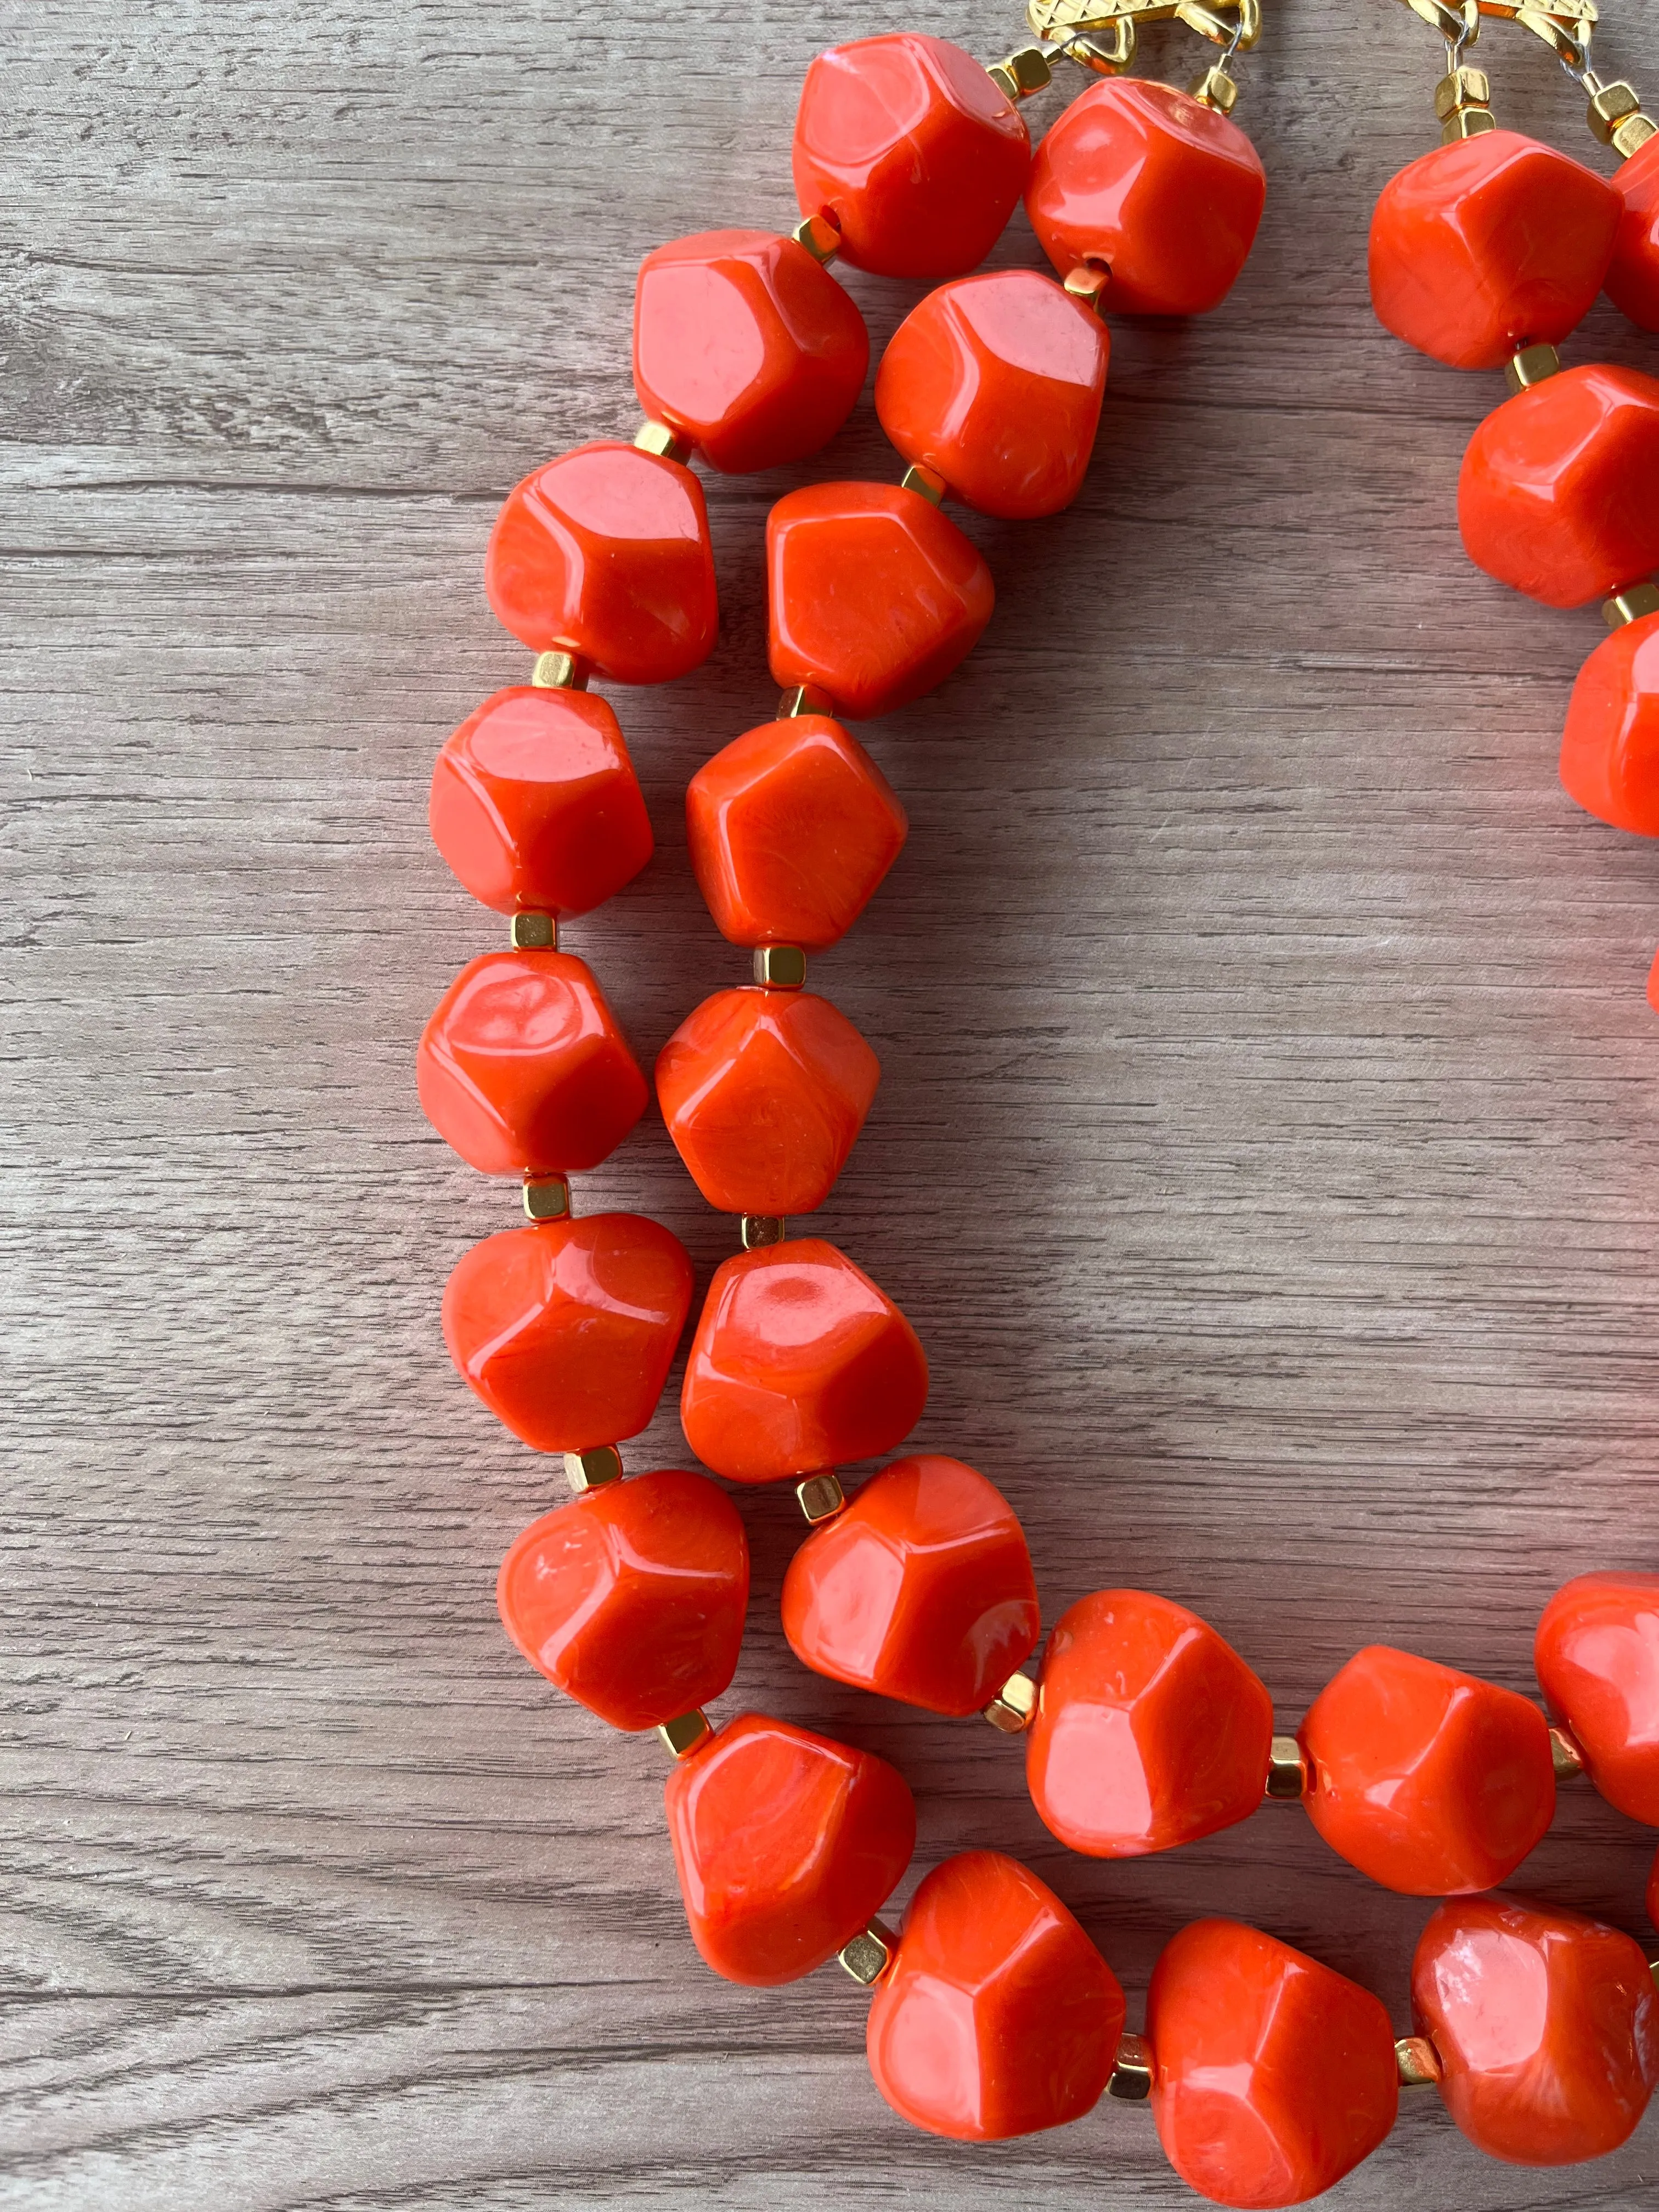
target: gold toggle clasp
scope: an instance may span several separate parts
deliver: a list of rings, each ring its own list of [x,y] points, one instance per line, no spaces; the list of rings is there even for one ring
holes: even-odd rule
[[[1224,50],[1224,59],[1256,46],[1261,34],[1261,0],[1028,0],[1027,19],[1034,33],[1082,65],[1103,74],[1116,74],[1127,70],[1134,58],[1139,26],[1176,21]]]

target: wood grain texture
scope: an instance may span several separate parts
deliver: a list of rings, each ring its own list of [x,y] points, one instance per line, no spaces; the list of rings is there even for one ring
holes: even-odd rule
[[[442,1358],[436,1306],[448,1267],[513,1204],[450,1158],[416,1109],[412,1042],[447,977],[498,933],[447,877],[423,827],[430,757],[454,720],[524,664],[483,605],[479,561],[495,502],[536,459],[634,420],[626,358],[633,263],[654,241],[712,223],[783,224],[794,90],[817,45],[907,21],[877,9],[580,0],[295,0],[276,8],[11,0],[0,277],[0,683],[3,683],[3,1717],[0,1719],[0,2203],[29,2212],[671,2205],[1147,2208],[1187,2203],[1143,2112],[1111,2106],[1059,2135],[972,2153],[910,2133],[867,2082],[859,1996],[833,1970],[773,1994],[714,1981],[684,1936],[662,1823],[655,1743],[611,1738],[529,1674],[494,1619],[495,1562],[558,1486],[472,1403]],[[1461,446],[1500,387],[1410,357],[1372,324],[1363,282],[1365,219],[1384,178],[1425,143],[1437,47],[1400,8],[1274,0],[1243,111],[1273,179],[1261,243],[1227,307],[1192,328],[1120,325],[1099,456],[1076,509],[1030,529],[969,523],[999,577],[998,615],[968,671],[870,738],[913,815],[909,848],[865,921],[815,972],[883,1056],[878,1104],[823,1220],[915,1320],[936,1377],[918,1443],[969,1457],[1006,1488],[1030,1531],[1047,1615],[1110,1580],[1164,1589],[1211,1617],[1269,1680],[1287,1723],[1358,1643],[1392,1639],[1529,1691],[1531,1625],[1558,1581],[1594,1564],[1655,1564],[1656,1030],[1641,990],[1659,919],[1654,854],[1576,813],[1553,768],[1568,684],[1597,630],[1491,586],[1461,556],[1451,495]],[[798,1668],[776,1626],[793,1502],[745,1498],[757,1569],[749,1642],[733,1694],[892,1757],[918,1792],[921,1869],[966,1844],[1019,1852],[1080,1912],[1139,2005],[1160,1944],[1204,1911],[1252,1918],[1377,1988],[1401,2021],[1421,1906],[1365,1884],[1285,1808],[1172,1857],[1109,1867],[1067,1856],[1030,1811],[1017,1745],[845,1693]],[[709,484],[724,601],[720,647],[689,684],[620,698],[660,848],[629,892],[575,927],[643,1057],[736,965],[703,915],[686,866],[680,795],[696,763],[769,709],[759,549],[767,506],[791,481],[892,471],[868,405],[811,470]],[[1480,2160],[1428,2097],[1332,2203],[1555,2211],[1650,2202],[1659,2118],[1601,2165],[1533,2174]],[[1637,1932],[1651,1839],[1579,1791],[1522,1881]],[[708,1272],[730,1247],[653,1126],[583,1188],[667,1220]],[[1541,50],[1492,33],[1505,114],[1606,166]],[[1607,10],[1609,61],[1659,83],[1659,19],[1634,0]],[[942,0],[929,25],[991,58],[1018,38],[1013,10]],[[1602,307],[1581,351],[1659,369],[1659,353]],[[852,276],[879,343],[918,293]],[[682,1461],[673,1386],[635,1465]],[[998,258],[1036,261],[1022,216]]]

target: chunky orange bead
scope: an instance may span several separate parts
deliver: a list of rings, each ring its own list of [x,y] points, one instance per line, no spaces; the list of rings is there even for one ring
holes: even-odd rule
[[[1063,2124],[1085,2115],[1099,2100],[1112,2071],[1125,2018],[1124,1994],[1109,1966],[1069,1911],[1039,1879],[1010,1857],[978,1850],[951,1857],[925,1877],[908,1908],[896,1954],[875,1992],[866,2027],[870,2069],[882,2096],[902,2117],[937,2135],[967,2141],[1001,2140]]]
[[[1413,1965],[1412,1998],[1416,2032],[1431,2038],[1443,2063],[1440,2092],[1457,2126],[1482,2152],[1512,2163],[1547,2166],[1590,2159],[1611,2152],[1632,2135],[1659,2079],[1659,2003],[1644,1954],[1629,1936],[1576,1914],[1492,1896],[1455,1899],[1437,1910],[1419,1940]]]
[[[1476,564],[1495,578],[1549,605],[1568,609],[1617,592],[1659,568],[1659,380],[1634,372],[1594,365],[1563,372],[1506,401],[1479,426],[1466,453],[1459,483],[1458,514],[1465,547]]]
[[[722,1212],[780,1216],[811,1212],[827,1198],[860,1133],[879,1081],[879,1061],[855,1028],[828,1000],[807,992],[744,988],[720,992],[703,1002],[665,1044],[656,1065],[656,1086],[669,1133],[703,1197]]]
[[[1069,1847],[1091,1856],[1115,1858],[1159,1852],[1243,1820],[1262,1802],[1273,1732],[1272,1700],[1259,1678],[1212,1628],[1179,1604],[1139,1591],[1111,1589],[1079,1600],[1056,1623],[1044,1656],[1037,1708],[1027,1736],[1027,1780],[1034,1802],[1045,1824]]]
[[[1007,270],[982,274],[938,289],[906,318],[885,350],[876,384],[876,408],[884,429],[906,460],[933,469],[952,493],[981,512],[1004,518],[1027,519],[1050,514],[1070,504],[1081,487],[1093,447],[1106,380],[1109,341],[1098,315],[1051,280],[1030,270]]]
[[[518,1538],[502,1562],[497,1582],[497,1604],[508,1636],[527,1660],[557,1686],[612,1726],[630,1731],[653,1728],[698,1708],[729,1687],[739,1655],[749,1587],[749,1555],[742,1520],[726,1495],[703,1475],[665,1470],[592,1489],[534,1522]]]
[[[1379,1999],[1346,1978],[1269,1936],[1231,1920],[1201,1920],[1182,1929],[1160,1955],[1147,1994],[1147,2034],[1154,2052],[1152,2107],[1163,2147],[1181,2178],[1210,2200],[1239,2208],[1277,2208],[1303,2203],[1332,2187],[1376,2149],[1393,2128],[1399,2100],[1394,2030]]]
[[[849,929],[896,860],[908,831],[906,812],[881,771],[852,735],[828,716],[811,714],[767,723],[734,741],[698,770],[687,789],[687,818],[690,861],[704,897],[721,933],[738,945],[795,944],[810,951],[828,948]]]
[[[1018,1522],[1000,1492],[978,1472],[954,1459],[928,1454],[897,1461],[862,1486],[844,1511],[811,1533],[790,1562],[782,1591],[783,1632],[797,1656],[819,1674],[927,1711],[960,1717],[981,1711],[1029,1656],[1037,1641],[1041,1618],[1029,1551]]]
[[[1358,1652],[1322,1692],[1304,1721],[1299,1737],[1309,1762],[1308,1812],[1319,1832],[1337,1852],[1382,1885],[1408,1895],[1444,1895],[1484,1889],[1504,1881],[1541,1838],[1554,1815],[1555,1786],[1548,1727],[1538,1708],[1517,1694],[1403,1651],[1376,1645]]]
[[[621,442],[602,441],[581,447],[538,469],[511,491],[496,520],[486,553],[485,586],[491,607],[506,628],[534,652],[563,648],[617,682],[648,684],[680,677],[700,665],[714,647],[717,630],[716,586],[704,496],[696,477],[680,464]]]
[[[883,1759],[785,1723],[748,1713],[733,1720],[680,1763],[668,1778],[665,1795],[670,1834],[688,1920],[697,1949],[714,1972],[736,1983],[769,1986],[799,1978],[822,1965],[861,1932],[901,1879],[915,1850],[915,1817],[910,1790],[901,1775]]]
[[[684,238],[653,251],[641,264],[635,295],[634,363],[635,390],[647,416],[667,424],[722,471],[745,472],[796,462],[817,451],[841,428],[860,394],[868,365],[869,340],[863,318],[846,291],[817,258],[793,239],[766,232],[722,229]]]
[[[1000,235],[1021,194],[1030,158],[1029,135],[1019,112],[974,57],[952,44],[921,33],[896,33],[856,40],[821,53],[811,64],[803,85],[793,144],[793,176],[801,213],[828,217],[840,233],[842,252],[852,264],[884,276],[929,279],[956,276],[978,265]]]
[[[644,1079],[586,964],[574,957],[538,948],[483,954],[467,965],[446,993],[422,1033],[417,1054],[417,1087],[421,1105],[435,1128],[463,1158],[486,1175],[592,1169],[610,1154],[637,1122],[649,1096]]]
[[[1026,210],[1045,252],[1062,277],[1085,262],[1103,263],[1111,271],[1106,300],[1114,311],[1182,317],[1211,311],[1226,297],[1248,258],[1259,226],[1266,196],[1265,170],[1249,137],[1226,117],[1169,85],[1124,77],[1092,85],[1054,121],[1037,149],[1026,192]]]
[[[913,1329],[892,1301],[844,1255],[823,1241],[802,1238],[743,1253],[721,1265],[712,1281],[689,1356],[682,1394],[682,1422],[688,1441],[704,1463],[730,1480],[751,1483],[776,1480],[879,1455],[900,1443],[921,1416],[929,1386],[926,1358]]]
[[[1659,137],[1650,140],[1616,172],[1612,184],[1620,198],[1621,215],[1606,286],[1608,295],[1626,315],[1646,331],[1659,331]]]
[[[1538,1680],[1551,1709],[1565,1723],[1583,1750],[1589,1775],[1601,1793],[1621,1812],[1650,1825],[1659,1826],[1659,1573],[1626,1571],[1586,1575],[1569,1582],[1552,1597],[1540,1620],[1534,1649]]]
[[[467,1252],[452,1272],[442,1301],[442,1327],[451,1357],[464,1379],[514,1434],[539,1451],[574,1452],[617,1443],[643,1431],[653,1414],[690,1308],[694,1279],[689,1255],[671,1231],[644,1218],[617,1212],[546,1223],[493,1235]]]
[[[1383,188],[1372,219],[1369,252],[1371,297],[1377,317],[1394,335],[1438,361],[1463,368],[1495,368],[1529,343],[1557,343],[1577,328],[1598,295],[1612,254],[1622,204],[1611,185],[1585,166],[1534,140],[1501,128],[1435,149],[1407,165]]]
[[[972,649],[994,611],[994,587],[986,562],[955,525],[921,494],[892,485],[848,483],[806,487],[779,500],[769,518],[769,653],[772,677],[785,688],[808,687],[828,695],[845,717],[860,720],[906,705],[941,683]]]
[[[1587,660],[1574,687],[1566,720],[1560,762],[1561,781],[1569,795],[1589,812],[1618,828],[1648,836],[1659,836],[1659,614],[1626,624],[1599,645]]]

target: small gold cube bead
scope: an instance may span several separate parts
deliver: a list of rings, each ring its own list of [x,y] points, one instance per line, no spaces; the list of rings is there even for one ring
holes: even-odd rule
[[[793,990],[800,988],[805,984],[806,974],[806,955],[801,947],[787,945],[773,945],[755,948],[753,955],[753,981],[763,988]]]
[[[795,688],[781,694],[776,710],[776,720],[794,719],[807,715],[834,715],[834,703],[827,695],[809,685]]]
[[[653,420],[647,420],[635,434],[633,444],[639,450],[684,465],[689,462],[695,450],[691,444],[679,437],[670,426]]]
[[[537,688],[586,690],[588,680],[587,670],[576,656],[562,648],[540,653],[533,664],[530,681]]]
[[[795,242],[801,246],[822,264],[826,264],[836,257],[841,248],[840,234],[830,222],[822,216],[811,216],[802,221],[790,234]]]
[[[701,1708],[659,1725],[657,1732],[665,1748],[678,1761],[714,1735],[714,1729]]]
[[[1552,344],[1534,344],[1518,350],[1507,365],[1505,374],[1510,393],[1516,396],[1559,373],[1561,366],[1559,350]]]
[[[839,1962],[854,1981],[866,1987],[873,1986],[885,1972],[896,1948],[896,1937],[881,1921],[873,1918],[864,1931],[853,1938],[838,1954]]]
[[[1498,127],[1495,115],[1489,107],[1472,106],[1458,110],[1443,122],[1442,131],[1442,145],[1449,145],[1492,131]]]
[[[834,1472],[823,1472],[806,1477],[796,1485],[797,1498],[807,1522],[815,1527],[835,1517],[845,1510],[847,1502],[842,1487]]]
[[[941,506],[948,488],[944,478],[935,471],[921,465],[913,465],[908,468],[901,479],[901,488],[918,494],[937,507]]]
[[[786,1218],[761,1215],[744,1215],[740,1218],[740,1239],[742,1249],[746,1251],[780,1244],[787,1239],[787,1224]]]
[[[1119,2101],[1145,2101],[1150,2097],[1155,2068],[1152,2047],[1145,2037],[1126,2033],[1121,2036],[1114,2067],[1107,2086],[1108,2095]]]
[[[569,1218],[572,1211],[570,1188],[568,1177],[556,1175],[542,1176],[526,1176],[523,1187],[523,1203],[525,1213],[532,1222],[552,1221]]]
[[[564,1473],[572,1492],[579,1495],[623,1479],[623,1470],[619,1453],[615,1447],[607,1446],[563,1454]]]
[[[1659,134],[1659,123],[1646,115],[1638,113],[1629,117],[1615,127],[1611,135],[1610,143],[1615,151],[1625,159],[1632,157]]]
[[[1028,1729],[1037,1705],[1037,1684],[1022,1672],[1012,1674],[983,1711],[983,1717],[1001,1733],[1019,1734]]]
[[[510,944],[514,949],[557,949],[558,932],[556,917],[551,914],[538,912],[520,912],[514,914],[510,921]]]
[[[1641,112],[1641,100],[1630,83],[1621,81],[1601,88],[1592,96],[1589,103],[1588,119],[1592,132],[1602,144],[1612,145],[1614,131],[1620,123]]]
[[[1016,51],[998,64],[988,67],[988,74],[1012,100],[1021,100],[1049,86],[1054,74],[1048,52],[1041,46],[1030,46]]]
[[[1551,1726],[1549,1732],[1553,1771],[1558,1783],[1572,1779],[1583,1773],[1587,1764],[1583,1749],[1571,1730],[1562,1726]]]
[[[1086,262],[1075,266],[1064,279],[1064,289],[1067,295],[1098,313],[1103,310],[1109,291],[1110,278],[1109,269],[1102,263]]]
[[[1472,106],[1489,107],[1491,103],[1490,81],[1486,72],[1474,67],[1460,66],[1443,77],[1437,86],[1434,100],[1436,116],[1443,122],[1461,109]]]
[[[1648,581],[1633,586],[1607,599],[1603,605],[1603,617],[1609,629],[1616,629],[1635,621],[1659,612],[1659,585]]]
[[[1395,2047],[1399,2080],[1401,2087],[1434,2087],[1442,2079],[1443,2069],[1438,2052],[1431,2040],[1425,2037],[1411,2036],[1397,2039]]]
[[[1275,1735],[1271,1741],[1268,1766],[1264,1786],[1264,1799],[1292,1802],[1304,1798],[1308,1790],[1308,1771],[1306,1760],[1298,1741],[1294,1735]]]
[[[1225,70],[1218,66],[1212,66],[1200,72],[1188,86],[1188,94],[1200,104],[1224,115],[1230,114],[1237,102],[1238,93],[1237,84]]]

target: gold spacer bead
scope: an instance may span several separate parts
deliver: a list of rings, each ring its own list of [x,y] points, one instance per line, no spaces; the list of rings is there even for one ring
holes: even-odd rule
[[[1468,106],[1459,110],[1443,122],[1441,134],[1443,145],[1449,145],[1495,131],[1498,127],[1495,116],[1490,108],[1483,106]]]
[[[1200,72],[1187,87],[1189,95],[1201,105],[1224,115],[1230,114],[1237,103],[1238,90],[1237,83],[1223,68],[1212,65]]]
[[[854,1981],[866,1987],[873,1986],[884,1974],[896,1949],[897,1937],[879,1919],[872,1919],[863,1932],[854,1936],[838,1954],[839,1963]]]
[[[1604,145],[1612,145],[1618,125],[1641,112],[1641,100],[1630,82],[1620,81],[1599,89],[1589,100],[1587,119],[1593,135]]]
[[[1293,1802],[1304,1800],[1308,1794],[1309,1780],[1307,1761],[1298,1740],[1293,1735],[1275,1735],[1271,1741],[1269,1761],[1264,1787],[1264,1800]]]
[[[1068,295],[1097,313],[1103,312],[1110,280],[1109,268],[1101,262],[1085,262],[1073,269],[1064,279],[1064,289]]]
[[[787,1240],[787,1223],[784,1217],[745,1214],[740,1218],[740,1239],[742,1249],[745,1251],[777,1245]]]
[[[1650,1974],[1656,1984],[1656,1988],[1659,1988],[1659,1957],[1649,1962]]]
[[[806,954],[800,946],[790,945],[771,945],[755,948],[753,954],[752,970],[754,982],[763,988],[791,990],[801,988],[806,978]]]
[[[1014,52],[1000,63],[988,67],[987,73],[1010,100],[1018,101],[1047,88],[1052,82],[1053,72],[1048,55],[1042,46],[1030,46]]]
[[[635,448],[683,465],[689,462],[696,449],[691,443],[683,439],[668,425],[654,420],[647,420],[635,434],[633,443]]]
[[[623,1470],[619,1452],[614,1446],[604,1446],[562,1455],[566,1479],[573,1493],[579,1495],[623,1479]]]
[[[1460,66],[1443,77],[1436,87],[1434,106],[1436,115],[1443,123],[1461,110],[1471,107],[1489,108],[1491,104],[1490,81],[1486,72],[1474,67]]]
[[[801,246],[822,264],[827,264],[837,256],[841,248],[841,236],[831,222],[821,214],[806,217],[789,234],[796,243]]]
[[[1644,114],[1638,113],[1630,117],[1617,125],[1611,135],[1611,146],[1625,159],[1632,157],[1659,134],[1659,123]]]
[[[1505,375],[1510,393],[1516,396],[1559,373],[1561,366],[1559,350],[1552,344],[1534,344],[1519,349],[1506,366]]]
[[[530,911],[514,914],[510,920],[510,944],[513,949],[558,949],[558,927],[556,916],[549,913]]]
[[[565,649],[553,649],[540,653],[534,661],[529,682],[533,687],[582,690],[587,688],[588,671],[577,656]]]
[[[1553,1773],[1558,1783],[1574,1778],[1586,1772],[1587,1762],[1582,1747],[1571,1730],[1560,1725],[1552,1725],[1549,1731]]]
[[[1632,586],[1608,599],[1602,605],[1603,617],[1609,629],[1617,629],[1630,623],[1659,612],[1659,585],[1648,581]]]
[[[568,1178],[561,1175],[526,1176],[523,1187],[523,1203],[525,1213],[532,1223],[570,1218],[572,1211],[570,1188]]]
[[[1427,2037],[1411,2036],[1396,2039],[1395,2049],[1400,2087],[1407,2088],[1436,2086],[1442,2080],[1443,2069],[1438,2051]]]
[[[1112,2072],[1107,2085],[1107,2095],[1120,2101],[1146,2101],[1151,2094],[1156,2065],[1152,2045],[1145,2037],[1127,2033],[1121,2036]]]
[[[845,1510],[847,1502],[844,1492],[836,1474],[826,1471],[806,1477],[797,1484],[795,1493],[805,1519],[810,1525],[816,1527],[837,1516]]]
[[[1000,1732],[1014,1735],[1023,1733],[1029,1728],[1036,1712],[1038,1695],[1037,1686],[1027,1674],[1018,1671],[1006,1680],[994,1699],[982,1711],[983,1717]]]
[[[713,1727],[701,1708],[659,1725],[657,1733],[664,1747],[676,1760],[682,1759],[714,1735]]]
[[[811,686],[799,686],[782,693],[777,703],[776,720],[787,720],[809,715],[831,715],[835,712],[833,701],[824,693]]]
[[[945,480],[935,471],[921,465],[913,465],[908,468],[901,479],[901,489],[918,494],[936,507],[941,506],[948,489]]]

